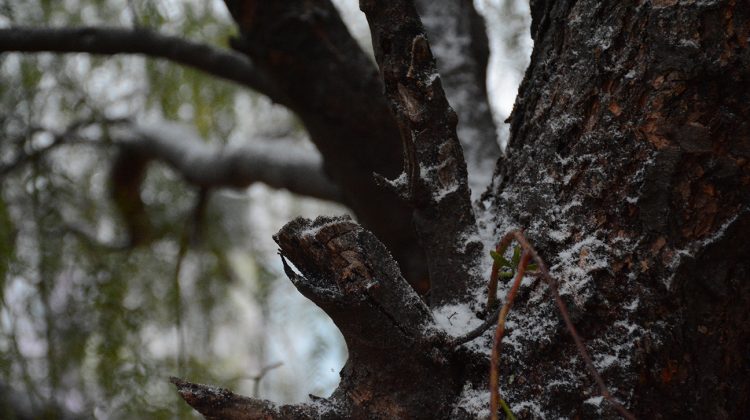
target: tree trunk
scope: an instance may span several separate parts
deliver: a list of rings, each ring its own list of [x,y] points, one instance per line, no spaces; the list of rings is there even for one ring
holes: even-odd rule
[[[509,149],[494,178],[485,227],[497,240],[511,229],[523,228],[560,284],[560,293],[598,369],[614,397],[640,418],[740,418],[750,410],[750,324],[747,309],[750,305],[750,164],[750,112],[749,53],[750,11],[730,0],[712,2],[571,0],[567,1],[532,1],[534,51],[512,115]],[[346,339],[350,354],[339,388],[330,398],[305,405],[279,407],[237,396],[227,391],[175,381],[186,400],[210,418],[476,418],[487,417],[490,340],[488,332],[466,345],[441,327],[446,308],[465,315],[487,316],[481,284],[487,276],[476,246],[478,235],[468,197],[466,174],[456,142],[454,117],[446,106],[430,49],[410,1],[361,1],[370,23],[387,98],[369,99],[394,110],[393,130],[400,133],[406,156],[405,178],[387,182],[406,200],[433,283],[431,307],[408,286],[387,250],[373,235],[349,220],[325,218],[290,222],[277,236],[288,273],[297,288],[330,315]],[[509,317],[501,361],[500,389],[504,399],[519,418],[616,418],[618,413],[600,396],[558,314],[545,282],[524,282]],[[290,70],[281,54],[279,71]],[[301,82],[300,89],[311,89],[313,85]],[[434,173],[416,168],[440,168]]]
[[[750,410],[750,326],[747,309],[750,302],[750,212],[750,139],[749,10],[730,1],[696,2],[657,1],[648,2],[596,1],[532,2],[535,49],[512,116],[509,154],[492,194],[501,232],[508,224],[522,226],[553,267],[604,378],[634,412],[648,418],[740,418]],[[610,412],[583,402],[593,390],[569,341],[538,287],[524,303],[517,305],[511,318],[524,339],[506,348],[504,389],[510,404],[531,400],[537,415],[594,417]]]

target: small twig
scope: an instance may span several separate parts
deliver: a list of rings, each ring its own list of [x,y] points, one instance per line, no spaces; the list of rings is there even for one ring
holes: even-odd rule
[[[554,298],[556,304],[567,329],[574,341],[579,354],[583,360],[589,372],[596,382],[602,396],[626,419],[633,419],[637,418],[623,406],[612,396],[588,353],[582,339],[573,324],[566,305],[559,293],[557,281],[551,275],[544,262],[526,238],[522,231],[515,230],[506,234],[501,242],[502,243],[510,237],[516,240],[525,251],[524,259],[528,253],[536,263],[541,276],[548,285]],[[491,382],[495,371],[491,371]],[[493,350],[493,363],[494,361],[494,348]],[[519,265],[519,273],[521,269]],[[517,276],[516,281],[519,281]]]
[[[496,320],[497,320],[500,313],[501,307],[497,307],[493,313],[488,315],[483,323],[479,326],[473,330],[465,334],[450,341],[447,345],[451,348],[464,344],[473,340],[480,336],[491,327],[496,324]]]
[[[182,294],[180,280],[183,262],[188,250],[189,244],[187,230],[185,228],[180,238],[178,252],[176,258],[175,268],[173,272],[172,284],[174,296],[174,314],[175,318],[178,342],[178,352],[176,360],[177,364],[177,369],[180,375],[184,375],[186,360],[186,339],[183,328],[183,317]]]
[[[498,410],[500,406],[499,383],[499,359],[501,343],[505,328],[505,321],[509,311],[515,299],[518,290],[531,257],[530,253],[525,252],[522,257],[518,267],[515,279],[506,297],[503,307],[498,316],[497,327],[493,343],[493,347],[491,361],[490,386],[490,395],[491,416],[492,420],[498,420]]]
[[[277,362],[263,367],[257,375],[250,377],[253,382],[253,398],[259,398],[259,386],[260,382],[268,372],[274,369],[281,367],[283,364],[283,362]]]

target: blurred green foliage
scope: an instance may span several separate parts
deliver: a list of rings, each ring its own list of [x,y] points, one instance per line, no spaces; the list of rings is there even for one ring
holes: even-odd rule
[[[198,223],[193,216],[199,193],[161,165],[151,165],[142,192],[151,220],[165,234],[156,241],[141,248],[118,250],[109,245],[126,236],[108,195],[107,173],[115,151],[108,146],[108,127],[94,124],[79,140],[45,153],[35,153],[54,143],[56,135],[78,120],[109,118],[170,119],[192,124],[206,141],[222,144],[237,130],[236,97],[252,94],[208,75],[163,61],[131,57],[108,57],[2,54],[0,64],[0,419],[13,419],[23,407],[41,418],[65,418],[66,413],[86,418],[131,419],[198,418],[179,398],[166,378],[178,374],[192,381],[215,384],[244,391],[252,388],[248,379],[268,360],[265,341],[247,342],[247,348],[230,352],[216,345],[220,331],[249,328],[231,305],[233,292],[248,296],[263,321],[277,315],[269,303],[279,276],[278,271],[254,260],[246,232],[215,220],[246,220],[246,205],[228,206],[209,195],[208,212]],[[31,0],[23,2],[0,0],[0,22],[4,25],[140,25],[223,47],[233,27],[220,2],[153,0]],[[331,357],[330,334],[310,311],[301,326],[313,335],[302,362],[330,370],[322,360]],[[229,253],[236,249],[247,253],[241,276]],[[237,366],[256,366],[255,371],[239,372]],[[326,393],[331,384],[321,384],[314,392]],[[289,319],[299,319],[300,314],[290,312]]]

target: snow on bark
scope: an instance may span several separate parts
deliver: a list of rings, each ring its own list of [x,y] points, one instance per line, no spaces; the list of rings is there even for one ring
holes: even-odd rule
[[[738,273],[747,273],[748,247],[738,239],[748,232],[748,187],[746,162],[748,139],[747,125],[736,123],[735,116],[750,114],[746,101],[732,91],[747,84],[747,75],[741,69],[748,56],[731,42],[737,27],[747,27],[748,13],[727,0],[710,7],[700,4],[661,7],[597,1],[559,2],[532,1],[534,54],[513,113],[508,157],[495,180],[494,206],[499,223],[511,220],[524,228],[559,280],[561,291],[598,367],[618,398],[637,412],[678,416],[687,403],[695,413],[740,412],[747,403],[728,383],[740,381],[747,390],[747,381],[736,372],[747,370],[731,355],[742,346],[716,343],[719,334],[746,344],[750,331],[735,319],[749,298]],[[612,415],[607,403],[596,405],[596,395],[550,304],[542,283],[524,285],[508,321],[509,331],[504,363],[506,400],[514,410],[528,403],[528,414],[543,417],[572,416],[591,417]],[[691,387],[689,383],[704,380],[723,385],[709,390]],[[698,33],[687,28],[699,22],[711,31]],[[691,46],[684,38],[700,42],[700,52]]]
[[[202,187],[244,187],[256,182],[261,182],[276,188],[285,188],[298,194],[336,201],[341,200],[341,193],[322,172],[322,160],[319,154],[299,149],[293,144],[287,144],[283,141],[266,142],[258,141],[248,142],[241,146],[221,146],[207,144],[191,127],[177,123],[164,121],[156,124],[122,124],[114,126],[111,130],[119,146],[140,154],[145,160],[158,160],[167,164],[190,183]]]
[[[385,92],[400,128],[404,152],[404,169],[408,182],[407,188],[397,192],[414,208],[413,221],[426,256],[431,287],[430,294],[431,304],[436,305],[465,300],[468,290],[479,281],[469,275],[481,252],[481,244],[476,242],[467,244],[460,239],[474,236],[476,228],[467,178],[466,164],[456,132],[457,116],[449,105],[437,74],[435,60],[420,20],[413,3],[402,1],[386,4],[379,1],[361,1],[360,6],[366,15],[370,26],[375,54],[385,86]]]

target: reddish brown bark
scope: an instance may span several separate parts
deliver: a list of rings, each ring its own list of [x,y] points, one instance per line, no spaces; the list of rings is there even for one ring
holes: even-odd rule
[[[550,300],[543,282],[519,287],[507,329],[514,337],[503,349],[500,384],[505,400],[518,417],[617,418],[617,411],[597,397],[600,393],[577,354],[584,344],[612,395],[640,418],[739,418],[750,409],[750,325],[746,309],[750,303],[750,208],[750,97],[749,53],[750,15],[733,1],[698,2],[532,1],[534,52],[512,116],[509,154],[498,169],[490,196],[498,238],[513,227],[524,227],[558,283],[562,295]],[[482,412],[461,398],[466,388],[487,389],[489,348],[458,346],[435,326],[431,309],[409,288],[382,244],[352,221],[338,219],[291,222],[276,236],[284,255],[300,270],[286,269],[296,286],[329,314],[345,336],[351,354],[338,389],[328,400],[343,418],[478,418]],[[430,229],[446,223],[449,243],[441,249],[428,229],[416,229],[429,261],[445,254],[455,258],[459,226],[473,228],[471,209],[465,206],[465,190],[453,197],[457,219],[444,223],[440,205],[429,192],[444,181],[413,170],[419,162],[456,157],[453,145],[442,155],[430,148],[455,137],[455,123],[431,77],[429,48],[410,2],[365,1],[381,72],[406,152],[407,183],[401,193],[417,211],[437,211],[422,219]],[[433,287],[445,287],[460,302],[476,309],[475,297],[451,290],[451,282],[435,281]],[[456,161],[447,174],[465,188],[465,172]],[[471,265],[459,257],[450,269],[456,276]],[[564,323],[554,309],[555,304],[568,308]],[[586,342],[568,338],[573,325]],[[465,289],[481,280],[466,273]],[[430,134],[410,144],[413,133],[423,131]],[[453,301],[441,296],[434,304]]]

